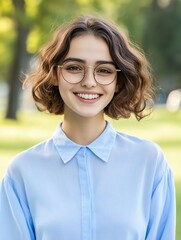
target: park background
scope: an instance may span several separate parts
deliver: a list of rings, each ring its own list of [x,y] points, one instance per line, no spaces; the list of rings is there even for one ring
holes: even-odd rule
[[[109,119],[116,129],[134,135],[152,140],[161,146],[172,169],[175,177],[177,204],[177,235],[176,240],[181,240],[181,108],[174,111],[169,110],[166,104],[168,95],[172,90],[181,88],[181,0],[88,0],[0,0],[0,178],[2,177],[9,162],[15,154],[51,136],[58,123],[61,121],[62,117],[58,116],[52,116],[38,112],[33,105],[29,90],[22,92],[21,88],[23,76],[35,67],[37,63],[36,55],[40,47],[50,39],[55,29],[61,24],[81,14],[95,14],[112,20],[119,24],[134,42],[143,49],[151,64],[155,84],[157,88],[157,96],[153,114],[140,122],[138,122],[132,117],[128,120],[123,120],[115,121]]]

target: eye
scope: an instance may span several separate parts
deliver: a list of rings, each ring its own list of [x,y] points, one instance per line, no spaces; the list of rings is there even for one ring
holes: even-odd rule
[[[82,73],[84,70],[83,66],[80,65],[76,63],[67,63],[63,66],[64,70],[65,70],[71,73]]]
[[[96,69],[96,74],[104,76],[107,76],[113,74],[115,72],[113,66],[105,65],[100,65],[102,66],[98,66]]]
[[[98,72],[102,74],[110,74],[112,72],[110,70],[105,68],[102,68],[97,71]]]

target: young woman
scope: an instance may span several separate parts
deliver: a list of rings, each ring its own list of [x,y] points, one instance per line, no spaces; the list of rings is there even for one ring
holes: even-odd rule
[[[175,202],[174,183],[172,173],[160,148],[152,142],[115,131],[109,123],[104,119],[105,114],[114,119],[127,118],[133,113],[138,120],[144,117],[146,105],[152,101],[154,94],[148,64],[143,54],[134,47],[116,26],[102,19],[91,17],[80,17],[57,30],[51,42],[42,49],[40,63],[38,70],[27,78],[24,84],[33,84],[32,93],[39,110],[57,114],[64,114],[63,120],[51,138],[17,155],[10,164],[2,181],[0,193],[0,240],[115,240],[174,240],[175,224]]]

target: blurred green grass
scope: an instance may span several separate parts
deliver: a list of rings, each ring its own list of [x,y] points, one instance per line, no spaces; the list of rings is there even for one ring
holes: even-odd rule
[[[157,107],[151,115],[140,122],[137,122],[133,117],[129,119],[116,120],[108,119],[117,130],[121,131],[144,138],[149,139],[159,144],[163,150],[165,154],[169,164],[173,171],[175,178],[177,206],[177,234],[176,240],[180,240],[181,238],[181,221],[181,158],[180,160],[181,152],[181,111],[173,113],[168,112],[164,107]],[[26,111],[18,113],[18,121],[8,120],[4,120],[2,111],[0,114],[0,178],[2,177],[9,162],[15,154],[34,145],[35,144],[50,137],[57,126],[62,120],[62,116],[52,116],[34,111]]]

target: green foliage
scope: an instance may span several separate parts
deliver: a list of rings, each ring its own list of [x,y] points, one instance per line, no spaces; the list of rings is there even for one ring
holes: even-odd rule
[[[27,51],[32,54],[36,53],[42,44],[43,44],[49,40],[55,28],[63,23],[68,20],[78,15],[83,14],[89,14],[95,12],[103,11],[105,12],[113,11],[114,7],[114,1],[116,0],[111,1],[105,0],[104,4],[101,0],[61,0],[63,1],[56,0],[25,0],[25,5],[23,6],[23,0],[17,2],[26,9],[23,12],[21,7],[14,5],[14,1],[10,0],[0,1],[0,54],[4,57],[0,59],[0,67],[2,70],[0,73],[0,81],[7,79],[13,57],[14,51],[14,44],[16,40],[17,34],[16,23],[18,22],[25,26],[28,30],[29,34],[27,42]]]
[[[13,22],[7,17],[1,17],[0,20],[0,57],[0,70],[1,68],[0,75],[0,82],[4,80],[6,77],[8,73],[12,59],[12,52],[14,52],[14,50],[13,45],[14,47],[15,34],[13,30]]]
[[[130,37],[140,45],[142,44],[143,30],[145,23],[145,14],[144,10],[145,8],[149,8],[151,0],[139,0],[135,1],[131,0],[122,0],[121,2],[117,2],[116,14],[116,21],[127,28],[129,32]]]
[[[169,3],[167,5],[163,5],[164,1],[153,0],[151,6],[146,10],[147,15],[145,28],[144,35],[144,39],[143,43],[145,48],[149,54],[153,67],[155,71],[158,76],[165,76],[176,77],[180,78],[181,72],[181,30],[180,26],[181,18],[181,0],[175,0],[165,1]]]
[[[160,78],[165,76],[173,81],[178,81],[174,86],[180,86],[181,65],[181,47],[180,43],[181,39],[181,30],[180,26],[181,18],[181,0],[136,0],[103,0],[50,0],[25,0],[25,14],[15,8],[12,0],[4,0],[0,2],[0,54],[4,57],[0,59],[0,68],[2,69],[0,73],[0,81],[7,79],[14,51],[14,43],[16,39],[16,21],[20,21],[30,29],[27,44],[27,49],[30,54],[35,54],[42,45],[49,40],[55,28],[61,24],[74,17],[81,14],[97,14],[114,20],[120,24],[123,28],[127,29],[132,40],[144,47],[144,49],[150,59],[156,74]],[[161,7],[158,3],[169,2],[171,3],[167,6]],[[163,84],[163,88],[167,85]]]

